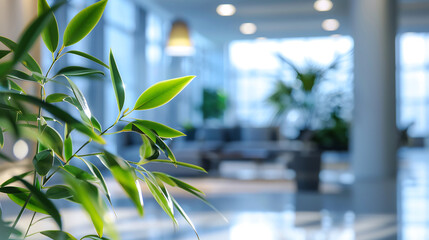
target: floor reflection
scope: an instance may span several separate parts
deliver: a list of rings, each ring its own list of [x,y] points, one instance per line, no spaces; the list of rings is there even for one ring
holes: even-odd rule
[[[302,192],[296,193],[293,182],[286,180],[262,180],[202,179],[187,179],[192,183],[205,190],[209,200],[229,221],[224,221],[223,217],[198,200],[180,192],[173,192],[179,202],[193,220],[201,239],[206,240],[352,240],[429,239],[429,198],[428,177],[429,163],[427,159],[428,151],[404,150],[399,153],[401,160],[401,166],[397,181],[371,182],[350,185],[325,183],[321,193]],[[145,218],[139,218],[128,200],[122,197],[113,199],[117,217],[117,226],[124,240],[192,240],[196,238],[192,230],[182,218],[179,222],[179,228],[175,228],[167,216],[145,190],[145,200],[146,214]],[[66,204],[61,206],[61,212],[69,218],[65,221],[65,229],[79,236],[95,232],[85,214],[71,205]],[[0,199],[5,215],[10,217],[17,206],[5,199]],[[30,230],[34,232],[51,227],[56,228],[54,224],[47,219]],[[20,227],[24,227],[30,220],[30,215],[25,215]],[[119,187],[112,187],[113,195],[121,196]],[[29,239],[42,239],[38,234]],[[44,217],[38,214],[38,218]]]

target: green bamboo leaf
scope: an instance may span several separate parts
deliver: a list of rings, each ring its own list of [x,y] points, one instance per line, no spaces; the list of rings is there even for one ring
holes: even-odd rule
[[[54,93],[49,95],[48,95],[46,99],[46,102],[49,103],[61,102],[65,101],[65,99],[70,97],[69,95],[61,93]]]
[[[153,85],[141,94],[136,103],[134,107],[135,110],[145,110],[155,108],[161,106],[165,104],[171,100],[185,88],[196,76],[188,76],[184,77],[162,81]]]
[[[47,125],[42,128],[41,137],[40,139],[44,145],[49,147],[50,148],[60,157],[62,157],[63,151],[63,141],[61,135],[53,128]]]
[[[54,230],[47,230],[49,231],[45,231],[39,232],[43,235],[51,239],[56,240],[78,240],[70,234],[66,232],[62,231]]]
[[[69,136],[64,139],[64,160],[68,161],[68,160],[72,158],[73,154],[73,148],[71,136]]]
[[[159,151],[156,147],[146,135],[142,134],[141,133],[142,140],[143,142],[139,150],[140,155],[141,159],[140,161],[144,161],[148,160],[155,159],[159,156]]]
[[[8,73],[8,77],[17,80],[24,80],[28,81],[37,82],[33,77],[29,75],[24,72],[17,70],[11,70],[9,74]]]
[[[75,83],[68,78],[66,77],[70,85],[75,96],[79,103],[79,105],[84,113],[88,119],[91,119],[91,112],[88,105],[86,100],[84,96]]]
[[[156,122],[145,120],[137,120],[132,122],[132,123],[137,125],[137,124],[145,127],[156,132],[157,135],[163,138],[173,138],[183,136],[185,136],[185,134],[179,131],[162,124]]]
[[[44,176],[49,172],[53,165],[53,154],[51,150],[45,150],[38,153],[37,153],[33,159],[33,164],[37,173],[42,176]]]
[[[97,234],[101,237],[103,235],[104,221],[102,220],[109,220],[104,202],[100,199],[97,188],[88,182],[77,179],[69,174],[65,174],[64,177],[66,183],[70,186],[73,191],[73,195],[76,200],[81,204],[90,217],[96,230]]]
[[[66,3],[63,1],[59,3],[52,6],[51,11],[47,11],[39,15],[27,28],[21,36],[14,51],[14,56],[13,60],[15,63],[21,61],[28,52],[40,34],[45,28],[52,20],[53,16],[52,12],[59,8],[62,4]]]
[[[30,54],[26,53],[21,61],[21,62],[26,68],[32,72],[42,73],[42,71],[39,65],[35,60]],[[14,52],[17,47],[17,43],[9,39],[2,36],[0,36],[0,42],[1,42],[7,47]],[[12,65],[13,67],[13,62]]]
[[[71,165],[67,165],[62,167],[65,171],[72,175],[77,179],[79,179],[83,181],[97,181],[97,178],[85,171],[77,167]]]
[[[204,195],[204,193],[200,190],[191,185],[176,178],[164,173],[158,172],[153,172],[152,174],[157,177],[159,178],[171,186],[176,187],[176,186],[181,188],[189,192],[190,191],[196,192],[196,193]]]
[[[0,59],[1,59],[6,56],[12,51],[8,50],[0,50]]]
[[[46,110],[55,116],[59,120],[63,121],[68,124],[71,129],[75,129],[82,133],[86,135],[98,143],[105,144],[104,139],[93,131],[93,130],[89,128],[84,124],[74,118],[69,114],[63,110],[51,104],[44,102],[37,98],[32,96],[0,91],[0,97],[10,97],[18,101],[26,102],[34,105],[39,106]]]
[[[5,181],[5,182],[0,185],[0,187],[4,187],[19,180],[19,179],[23,179],[23,178],[32,173],[33,173],[33,171],[30,171],[23,173],[17,176],[15,176]]]
[[[170,206],[169,202],[167,198],[157,184],[151,181],[147,177],[143,175],[145,183],[157,202],[161,207],[163,209],[176,225],[177,225],[177,222],[174,216],[173,210]]]
[[[105,195],[111,205],[112,205],[110,192],[107,187],[107,185],[103,176],[97,167],[93,164],[84,160],[81,158],[88,167],[92,173],[92,174],[98,178],[103,189],[105,193]]]
[[[100,132],[102,132],[102,127],[100,123],[95,117],[96,116],[92,116],[91,119],[92,126]]]
[[[136,132],[142,134],[144,134],[149,137],[149,138],[154,144],[156,141],[156,135],[149,129],[142,125],[138,123],[134,124],[135,123],[128,123],[123,129],[123,131],[131,131]]]
[[[109,66],[104,63],[104,62],[93,56],[83,52],[74,50],[72,50],[65,53],[68,53],[80,56],[88,59],[103,66],[107,68],[109,68]]]
[[[49,4],[45,1],[47,0],[38,0],[38,14],[39,16],[46,12],[50,12],[51,16],[51,18],[42,32],[42,38],[45,43],[45,44],[49,50],[53,53],[56,49],[58,45],[59,34],[58,29],[57,21],[54,14],[51,10]]]
[[[25,90],[16,83],[13,81],[9,79],[8,81],[9,83],[10,89],[12,89],[18,91],[18,92],[26,94]]]
[[[133,202],[137,209],[139,213],[142,217],[144,212],[143,205],[143,199],[141,189],[136,175],[133,168],[132,168],[122,159],[106,151],[105,151],[103,155],[98,156],[102,162],[106,165],[111,172],[113,176],[121,186]]]
[[[71,198],[73,195],[71,188],[65,185],[54,185],[56,186],[49,187],[47,191],[46,192],[46,196],[51,199],[60,199]]]
[[[164,152],[167,157],[175,163],[177,162],[177,161],[174,154],[169,147],[161,138],[157,136],[156,143]]]
[[[121,111],[123,107],[125,99],[125,87],[118,70],[117,67],[112,51],[110,51],[109,60],[110,68],[110,72],[113,85],[118,105],[119,111]]]
[[[63,43],[64,46],[69,46],[78,42],[91,32],[91,30],[95,27],[102,16],[104,10],[108,0],[102,0],[84,9],[77,14],[69,23],[66,28],[64,32]]]
[[[29,189],[32,194],[32,196],[42,204],[44,210],[52,217],[59,227],[61,230],[62,228],[61,215],[60,215],[58,210],[52,202],[48,199],[44,193],[43,193],[38,189],[26,181],[20,178],[20,182],[24,184],[27,189]]]
[[[104,72],[99,70],[84,67],[76,66],[69,66],[61,69],[57,72],[55,76],[63,75],[68,76],[85,76],[89,75],[98,74],[104,75]]]
[[[15,192],[11,193],[8,194],[8,196],[11,200],[17,204],[22,207],[25,203],[30,193],[28,190],[22,188],[12,187],[7,187],[9,188],[13,188]],[[27,204],[26,209],[40,213],[44,214],[48,214],[43,205],[43,204],[34,197],[31,197],[28,203]]]
[[[194,225],[191,220],[186,213],[175,199],[172,196],[172,200],[174,205],[178,211],[182,216],[188,223],[192,228],[196,235],[199,240],[200,238]]]
[[[183,162],[178,161],[174,162],[170,161],[172,160],[160,159],[156,159],[152,160],[139,163],[138,164],[140,165],[145,164],[150,162],[152,163],[156,162],[169,164],[173,164],[185,167],[190,168],[201,171],[205,173],[207,173],[205,169],[199,166]]]

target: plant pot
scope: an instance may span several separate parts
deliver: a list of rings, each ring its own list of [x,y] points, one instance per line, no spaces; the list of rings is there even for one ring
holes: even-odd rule
[[[309,152],[302,152],[296,155],[295,159],[294,159],[292,168],[296,171],[296,182],[298,191],[319,191],[319,182],[320,184],[319,176],[321,168],[321,151],[311,151]]]

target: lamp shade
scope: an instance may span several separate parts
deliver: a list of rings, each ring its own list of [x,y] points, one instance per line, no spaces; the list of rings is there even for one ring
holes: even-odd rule
[[[166,51],[168,55],[173,56],[188,56],[193,55],[195,50],[194,49],[192,42],[190,38],[189,31],[187,24],[182,20],[177,20],[173,22],[168,41]]]

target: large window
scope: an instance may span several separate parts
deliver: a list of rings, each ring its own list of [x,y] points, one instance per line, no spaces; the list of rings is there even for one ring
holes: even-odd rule
[[[418,137],[424,137],[429,135],[429,33],[405,33],[400,36],[399,42],[398,95],[398,108],[399,124],[402,128],[410,126],[409,133],[411,136]]]
[[[296,65],[301,67],[305,67],[311,64],[323,67],[331,64],[337,56],[341,55],[345,56],[338,69],[325,78],[329,81],[324,81],[319,90],[323,93],[341,92],[351,96],[352,88],[351,80],[352,76],[352,65],[350,52],[353,46],[353,40],[349,37],[322,37],[318,38],[306,38],[271,40],[255,40],[235,41],[230,44],[230,59],[233,70],[232,77],[234,79],[233,96],[237,124],[257,126],[264,126],[270,124],[274,116],[274,109],[267,101],[268,96],[272,92],[276,81],[280,79],[286,81],[294,80],[292,69],[283,67],[277,55],[279,54],[290,60]]]

